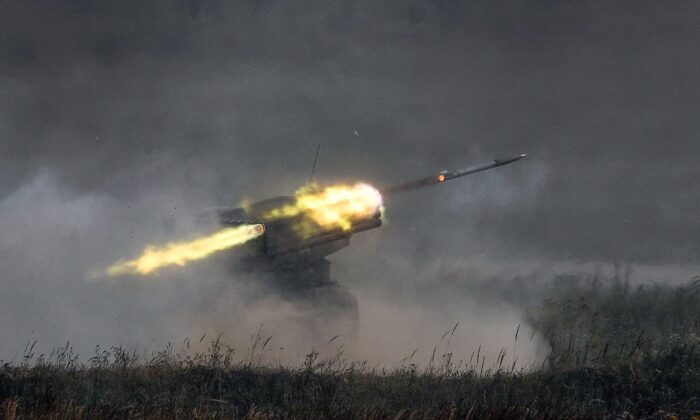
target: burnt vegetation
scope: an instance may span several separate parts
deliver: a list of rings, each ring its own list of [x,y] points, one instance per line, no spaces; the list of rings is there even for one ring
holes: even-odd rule
[[[515,341],[527,339],[538,333],[552,349],[540,365],[521,370],[505,361],[505,349],[491,363],[478,353],[465,362],[454,363],[452,352],[434,356],[429,365],[419,368],[407,357],[391,369],[371,367],[368,363],[345,360],[341,349],[334,356],[322,357],[313,349],[300,366],[293,368],[262,362],[262,355],[270,339],[261,332],[252,340],[251,348],[241,354],[214,338],[207,352],[192,352],[187,341],[179,351],[170,346],[149,356],[115,347],[108,349],[97,348],[93,356],[83,363],[67,344],[48,355],[35,354],[33,344],[28,342],[22,362],[4,362],[0,369],[0,418],[50,417],[61,418],[198,418],[221,417],[252,418],[696,418],[700,417],[700,339],[698,335],[700,279],[678,287],[656,285],[634,286],[619,278],[573,277],[559,280],[540,303],[527,311],[525,324],[516,328]]]

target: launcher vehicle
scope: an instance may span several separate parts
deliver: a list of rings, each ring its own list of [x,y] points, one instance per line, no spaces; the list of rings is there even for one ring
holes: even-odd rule
[[[327,286],[335,283],[330,280],[330,263],[325,257],[349,245],[350,237],[354,234],[381,226],[382,197],[436,184],[478,172],[509,164],[523,158],[525,153],[511,158],[494,160],[485,164],[452,171],[443,170],[437,174],[387,188],[380,192],[364,184],[358,186],[364,207],[348,215],[344,223],[324,223],[325,218],[333,217],[334,207],[349,204],[340,199],[310,210],[298,207],[299,197],[281,196],[262,201],[240,208],[224,208],[218,210],[219,223],[224,226],[236,226],[250,224],[259,224],[264,226],[264,234],[248,245],[252,250],[252,267],[261,268],[272,273],[290,288]],[[317,211],[330,213],[318,216]]]

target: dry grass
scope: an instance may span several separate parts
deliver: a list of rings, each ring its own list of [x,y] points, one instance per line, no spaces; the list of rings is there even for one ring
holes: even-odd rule
[[[346,361],[340,353],[325,359],[312,351],[298,368],[262,366],[258,354],[266,346],[260,334],[246,356],[236,360],[234,351],[215,339],[206,353],[190,353],[186,348],[176,353],[171,346],[147,359],[119,348],[100,349],[83,365],[67,344],[46,356],[33,354],[33,346],[28,343],[23,363],[0,366],[0,417],[8,419],[34,417],[59,418],[407,418],[700,418],[700,340],[696,337],[700,310],[695,298],[698,282],[679,288],[652,287],[632,290],[622,282],[585,279],[558,291],[529,313],[529,322],[552,346],[552,354],[540,370],[525,372],[497,364],[486,371],[478,364],[455,369],[449,353],[434,359],[440,361],[421,371],[409,363],[390,371],[367,368],[367,363]]]

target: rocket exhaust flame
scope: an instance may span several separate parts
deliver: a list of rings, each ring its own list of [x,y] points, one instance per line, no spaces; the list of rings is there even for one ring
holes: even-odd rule
[[[223,229],[208,236],[197,238],[192,241],[169,243],[162,247],[147,246],[140,257],[132,260],[122,260],[118,261],[106,269],[104,274],[111,276],[134,274],[148,275],[160,268],[171,265],[183,266],[188,262],[205,258],[214,253],[220,251],[243,244],[263,234],[265,227],[261,224],[252,224]]]
[[[371,217],[377,213],[382,208],[382,197],[378,190],[367,184],[358,182],[352,185],[332,185],[317,191],[313,185],[302,188],[296,192],[294,202],[272,210],[265,215],[266,219],[292,218],[298,216],[303,215],[322,228],[339,228],[347,232],[352,229],[354,221]],[[303,237],[308,230],[313,228],[302,223],[297,226]]]

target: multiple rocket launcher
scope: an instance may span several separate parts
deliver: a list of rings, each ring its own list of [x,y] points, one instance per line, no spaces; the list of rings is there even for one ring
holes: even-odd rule
[[[262,201],[239,208],[218,210],[219,222],[224,228],[212,234],[187,241],[170,243],[160,247],[147,246],[139,257],[131,260],[119,260],[95,277],[102,275],[114,276],[132,274],[147,275],[167,265],[184,265],[188,262],[205,258],[214,253],[245,244],[252,248],[257,262],[271,263],[273,270],[280,270],[297,278],[319,278],[322,283],[328,276],[328,263],[325,257],[349,245],[349,240],[352,234],[379,227],[382,223],[383,197],[394,194],[440,183],[478,172],[509,164],[527,156],[523,154],[507,159],[497,159],[485,164],[452,171],[445,170],[433,175],[386,188],[380,191],[367,184],[336,185],[320,188],[312,184],[297,191],[294,196],[282,196]]]

